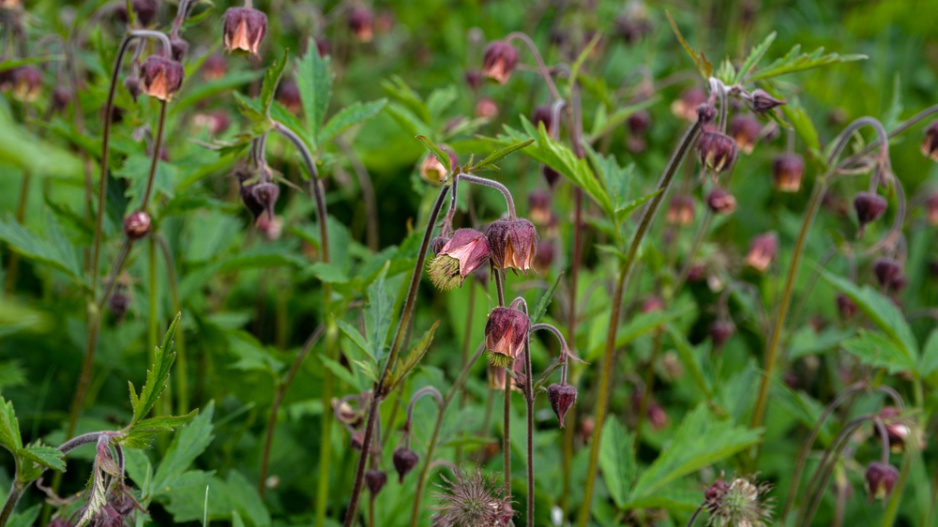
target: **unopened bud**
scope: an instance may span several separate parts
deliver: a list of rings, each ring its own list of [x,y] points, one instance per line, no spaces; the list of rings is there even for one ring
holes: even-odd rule
[[[797,154],[782,154],[774,159],[772,164],[773,176],[773,181],[775,188],[781,192],[799,192],[804,172],[804,162],[802,157]]]
[[[412,471],[419,461],[419,456],[412,450],[408,448],[400,447],[394,450],[392,461],[395,468],[399,476],[399,482],[402,483],[405,476]]]
[[[567,412],[575,403],[577,396],[577,391],[574,386],[566,384],[555,384],[549,386],[547,391],[548,399],[550,405],[558,419],[561,428],[564,428],[564,417]]]
[[[185,75],[184,69],[180,63],[165,57],[157,55],[150,55],[140,67],[140,88],[143,93],[149,96],[166,101],[170,100],[180,89]]]
[[[387,476],[385,472],[374,469],[366,470],[364,477],[366,485],[374,498],[383,488],[387,482]]]
[[[938,161],[938,119],[929,125],[925,130],[924,135],[924,139],[921,148],[922,154],[933,160]]]
[[[893,286],[894,282],[902,276],[902,267],[900,263],[894,259],[890,258],[879,258],[874,261],[873,271],[879,285],[884,288],[888,288]]]
[[[884,501],[890,496],[897,481],[899,476],[898,470],[894,467],[886,463],[874,461],[870,463],[865,473],[866,487],[871,500],[880,499]]]
[[[752,92],[751,97],[748,102],[751,110],[758,113],[763,113],[779,106],[787,104],[786,102],[773,97],[762,89],[757,89]]]
[[[859,192],[854,199],[854,207],[860,227],[860,234],[862,235],[866,225],[880,218],[888,207],[888,203],[885,198],[874,193],[866,192]]]
[[[132,240],[136,240],[144,237],[150,233],[151,227],[151,220],[149,214],[142,211],[138,211],[131,214],[125,218],[123,223],[125,235]]]
[[[714,348],[718,349],[722,348],[732,335],[734,332],[734,328],[732,324],[723,320],[717,320],[709,327],[709,332],[710,336],[713,341]]]
[[[838,293],[836,297],[836,303],[839,315],[845,321],[852,319],[858,313],[858,306],[848,297],[842,293]]]
[[[736,156],[737,146],[736,141],[727,135],[715,130],[707,130],[702,133],[697,143],[697,152],[700,160],[703,165],[717,173],[721,173],[730,167],[734,161]]]

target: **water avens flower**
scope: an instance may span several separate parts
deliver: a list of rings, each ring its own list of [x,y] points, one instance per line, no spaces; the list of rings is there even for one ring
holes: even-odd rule
[[[490,352],[489,359],[492,364],[503,367],[510,365],[523,351],[524,343],[530,331],[530,319],[525,313],[517,309],[505,307],[496,307],[489,315],[485,328],[485,347]]]
[[[429,261],[427,268],[430,279],[439,289],[448,290],[462,285],[468,275],[488,261],[490,250],[488,241],[482,233],[473,229],[459,229],[453,235],[436,253],[436,256]]]
[[[165,57],[157,55],[150,55],[143,63],[140,68],[140,89],[143,94],[168,102],[181,87],[185,73],[184,69],[180,63]]]
[[[801,155],[790,153],[786,153],[775,158],[772,163],[773,183],[776,189],[781,192],[786,192],[793,193],[799,191],[805,168],[803,159]]]
[[[493,41],[484,50],[483,66],[482,71],[485,76],[501,84],[506,83],[516,67],[519,59],[519,53],[511,44],[505,41]]]
[[[490,224],[485,231],[491,250],[491,258],[496,267],[503,270],[510,268],[525,272],[530,268],[536,252],[537,233],[533,224],[525,219],[514,219],[512,220],[498,220]]]
[[[256,9],[245,7],[231,7],[224,13],[223,34],[224,46],[229,53],[242,52],[254,55],[258,54],[259,47],[267,31],[268,21],[266,14]]]

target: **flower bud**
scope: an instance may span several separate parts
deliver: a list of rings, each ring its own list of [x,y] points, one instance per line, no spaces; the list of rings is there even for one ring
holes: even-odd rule
[[[140,87],[140,79],[138,75],[134,73],[132,73],[125,78],[124,83],[125,88],[127,89],[132,98],[135,103],[138,101],[139,96],[141,92]]]
[[[148,26],[156,17],[158,5],[156,0],[132,0],[131,6],[141,26]],[[122,23],[127,23],[129,20],[125,1],[120,1],[115,11],[116,16]]]
[[[659,430],[667,426],[668,420],[668,416],[664,408],[656,402],[651,402],[647,409],[647,420],[654,430]]]
[[[672,113],[677,117],[682,118],[688,121],[693,122],[697,121],[698,117],[698,107],[707,101],[707,95],[699,88],[694,87],[687,89],[681,94],[680,98],[671,103],[671,107]]]
[[[144,61],[140,68],[141,81],[140,86],[142,92],[147,95],[167,102],[181,87],[185,73],[184,69],[180,63],[158,55],[152,55]]]
[[[902,267],[899,262],[891,258],[879,258],[874,261],[873,271],[878,283],[881,287],[886,288],[893,286],[897,279],[901,278],[902,272]]]
[[[530,193],[528,197],[529,205],[529,216],[534,223],[541,225],[545,225],[549,222],[551,215],[550,202],[551,204],[551,194],[548,192],[535,190]]]
[[[542,122],[548,134],[552,133],[552,124],[553,113],[550,105],[540,105],[534,108],[532,116],[532,122],[536,129]]]
[[[181,62],[187,53],[189,48],[188,42],[180,37],[176,36],[171,38],[170,42],[171,46],[171,54],[174,61]]]
[[[697,150],[699,158],[702,164],[717,173],[721,173],[730,167],[734,161],[736,156],[737,146],[736,141],[727,135],[715,130],[706,130],[701,135],[697,143]]]
[[[419,170],[420,177],[426,182],[431,184],[438,185],[448,180],[450,175],[445,165],[431,152],[424,157],[420,165]],[[447,147],[442,147],[443,152],[449,155],[450,165],[454,167],[459,163],[454,152]]]
[[[299,114],[302,109],[302,100],[298,85],[294,79],[286,79],[279,84],[277,95],[277,102],[286,108],[290,113]]]
[[[42,72],[37,67],[27,65],[15,68],[12,74],[13,90],[12,97],[20,102],[33,102],[38,99],[42,89]]]
[[[431,239],[430,244],[430,249],[434,256],[439,255],[443,248],[449,240],[450,238],[446,237],[438,236]]]
[[[534,225],[526,219],[516,219],[512,220],[498,220],[490,224],[485,231],[491,250],[492,263],[498,268],[503,270],[510,268],[525,272],[530,269],[532,261],[536,253],[537,234]]]
[[[858,306],[848,297],[842,293],[838,293],[836,297],[836,303],[839,315],[845,321],[852,319],[858,313]]]
[[[490,352],[489,359],[493,365],[503,367],[510,365],[523,351],[524,344],[530,330],[530,320],[524,312],[513,308],[503,307],[496,307],[489,315],[485,328],[485,347]]]
[[[481,88],[484,78],[480,71],[472,70],[468,70],[464,75],[464,79],[468,87],[474,91],[476,91]]]
[[[473,229],[464,228],[456,231],[451,238],[442,246],[437,254],[428,262],[428,272],[431,282],[442,290],[448,290],[462,285],[468,275],[488,261],[491,252],[488,241],[482,233]]]
[[[268,22],[266,14],[256,9],[245,7],[233,7],[226,10],[223,23],[224,45],[229,53],[240,52],[256,55],[267,30]]]
[[[891,450],[896,451],[902,451],[905,444],[911,433],[910,428],[899,420],[899,410],[894,407],[883,407],[879,413],[879,417],[884,421],[888,440]]]
[[[928,223],[932,226],[938,226],[938,191],[934,191],[925,199],[926,216]]]
[[[478,118],[489,119],[493,119],[497,117],[499,113],[498,105],[492,98],[484,97],[478,100],[475,107],[475,116]]]
[[[869,464],[865,474],[866,486],[868,492],[871,500],[880,499],[884,501],[890,496],[893,489],[899,476],[898,470],[894,467],[885,463],[874,461]]]
[[[547,394],[550,405],[558,419],[561,428],[564,428],[564,417],[567,412],[575,403],[577,396],[577,391],[575,387],[571,385],[554,383],[548,387]]]
[[[731,214],[735,209],[737,204],[734,196],[722,188],[715,188],[707,195],[707,205],[712,212],[718,214]]]
[[[367,43],[372,41],[374,34],[374,14],[368,9],[359,5],[351,8],[348,15],[348,26],[352,33],[359,42]]]
[[[938,119],[929,125],[925,130],[924,135],[924,139],[921,148],[922,154],[933,160],[938,161]]]
[[[227,71],[227,61],[221,55],[213,54],[206,58],[202,65],[203,76],[206,81],[216,80],[224,77]]]
[[[769,232],[755,237],[751,243],[745,260],[747,265],[755,269],[760,272],[764,272],[771,264],[777,254],[778,246],[778,242],[777,235],[773,232]]]
[[[151,227],[151,220],[149,214],[142,211],[138,211],[129,215],[124,219],[123,226],[125,235],[132,240],[136,240],[144,237],[150,233]]]
[[[376,496],[383,488],[387,482],[387,474],[381,470],[371,469],[365,472],[364,479],[367,487],[371,493],[372,497]]]
[[[709,333],[715,349],[721,349],[734,333],[734,329],[733,325],[726,321],[722,320],[716,320],[711,325],[709,329]]]
[[[71,92],[69,88],[62,86],[58,86],[52,90],[52,108],[58,112],[64,112],[65,110],[71,102]]]
[[[506,83],[517,65],[519,57],[519,53],[512,45],[505,41],[493,41],[485,48],[484,55],[482,72],[486,77],[494,80],[501,84]]]
[[[877,220],[882,216],[888,206],[886,199],[874,193],[866,192],[859,192],[854,199],[854,207],[860,227],[860,235],[862,235],[867,224]]]
[[[735,139],[738,149],[747,154],[751,154],[757,142],[762,129],[761,125],[757,119],[750,115],[736,115],[730,120],[728,130],[730,135]]]
[[[268,219],[273,219],[273,208],[279,196],[279,188],[275,183],[269,182],[262,182],[252,185],[251,191],[255,200],[260,206],[262,210],[268,212]],[[258,213],[255,217],[257,220]]]
[[[650,113],[646,110],[639,110],[628,117],[626,123],[629,131],[635,135],[643,135],[649,130],[652,121]]]
[[[399,447],[394,451],[392,460],[395,468],[399,476],[399,482],[402,483],[405,476],[412,471],[419,461],[419,457],[412,449],[401,447]]]
[[[752,92],[751,97],[748,101],[751,110],[757,113],[763,113],[779,106],[787,104],[785,101],[779,100],[773,97],[762,89],[757,89]]]
[[[544,178],[550,188],[553,189],[559,181],[561,177],[561,174],[552,168],[546,165],[541,165],[541,171]]]
[[[804,163],[803,159],[800,155],[788,153],[780,155],[774,159],[772,164],[773,176],[773,181],[775,188],[781,192],[789,192],[791,193],[799,191],[804,172]]]
[[[684,226],[691,224],[693,222],[695,214],[695,204],[692,197],[684,195],[678,195],[673,197],[669,205],[666,215],[666,221],[670,224]]]

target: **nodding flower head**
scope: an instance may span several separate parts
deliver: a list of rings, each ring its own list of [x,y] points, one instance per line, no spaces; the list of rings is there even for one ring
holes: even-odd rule
[[[504,486],[484,474],[479,469],[469,472],[458,468],[454,469],[455,477],[452,481],[445,476],[441,476],[444,482],[436,496],[440,503],[434,508],[437,512],[432,524],[437,527],[460,527],[464,526],[507,527],[511,522],[514,515],[510,497],[503,496]]]
[[[510,364],[523,352],[524,344],[530,330],[530,320],[527,314],[517,309],[506,307],[496,307],[489,315],[485,328],[485,347],[490,352],[489,359],[494,365],[504,367]]]
[[[839,316],[845,321],[851,320],[857,313],[859,308],[851,299],[842,293],[838,293],[835,300]]]
[[[189,48],[189,45],[187,41],[178,36],[175,36],[170,39],[171,47],[171,53],[173,60],[181,62],[187,53]]]
[[[709,329],[709,333],[715,349],[721,349],[733,334],[735,331],[732,324],[724,320],[718,319],[712,323]]]
[[[224,57],[218,54],[213,54],[206,58],[202,65],[203,78],[207,81],[218,80],[225,76],[227,69],[227,63]]]
[[[925,130],[924,135],[924,139],[921,148],[922,153],[927,157],[938,162],[938,119],[929,125]]]
[[[12,75],[13,93],[13,98],[22,102],[32,102],[37,100],[42,90],[42,72],[36,67],[27,65],[18,67],[14,69]]]
[[[899,452],[903,450],[906,442],[911,434],[911,429],[899,419],[900,411],[895,407],[890,406],[880,409],[879,416],[885,423],[885,427],[889,444],[892,451]]]
[[[761,125],[757,119],[750,115],[736,115],[730,120],[728,130],[730,135],[735,139],[738,149],[746,154],[750,154],[753,150],[757,142],[762,129]]]
[[[755,237],[750,244],[749,250],[745,260],[747,265],[755,269],[760,272],[764,272],[771,264],[777,254],[778,246],[778,239],[775,232],[770,232]]]
[[[705,491],[705,505],[711,515],[710,524],[722,527],[764,527],[771,524],[771,515],[773,507],[772,500],[764,498],[766,494],[771,490],[771,486],[766,483],[756,484],[753,477],[735,479],[729,483],[725,482],[721,477]]]
[[[503,270],[511,268],[524,272],[531,268],[532,262],[536,253],[537,235],[534,225],[526,219],[514,219],[512,220],[497,220],[488,226],[485,233],[491,249],[491,256],[493,264],[498,268]]]
[[[566,384],[555,384],[549,386],[547,392],[549,403],[559,421],[560,428],[564,428],[564,418],[566,413],[575,403],[577,396],[577,391],[574,386]]]
[[[366,470],[364,477],[366,485],[374,498],[383,488],[387,482],[387,474],[380,470],[374,469]]]
[[[268,21],[266,14],[256,9],[245,7],[233,7],[226,10],[224,17],[223,31],[224,46],[229,53],[244,53],[257,55],[261,43],[267,31]]]
[[[165,57],[157,55],[150,55],[143,63],[140,68],[140,88],[143,94],[165,101],[169,100],[180,90],[185,74],[184,69],[180,63]]]
[[[805,168],[803,159],[801,155],[790,153],[786,153],[775,158],[772,163],[773,181],[775,188],[781,192],[799,192]]]
[[[431,280],[439,289],[446,290],[462,285],[468,275],[488,261],[491,252],[488,241],[482,233],[473,229],[458,229],[450,239],[443,244],[428,264],[428,273]]]
[[[867,224],[875,221],[880,218],[888,207],[888,203],[885,198],[874,193],[866,192],[859,192],[854,199],[854,207],[860,227],[860,234],[862,235]]]
[[[402,483],[405,476],[412,471],[419,461],[419,456],[411,449],[403,447],[399,447],[394,450],[392,461],[395,468],[399,476],[399,482]]]
[[[707,204],[710,210],[717,214],[730,214],[735,210],[737,203],[735,197],[727,191],[721,188],[717,187],[710,192],[707,197]]]
[[[132,0],[131,5],[132,9],[136,16],[141,26],[148,26],[156,17],[158,7],[157,0]],[[120,21],[125,23],[129,21],[128,13],[126,7],[126,2],[119,2],[115,10],[115,15]]]
[[[358,41],[366,43],[372,41],[374,33],[375,18],[371,10],[363,6],[358,5],[351,8],[348,15],[348,27]]]
[[[673,197],[669,205],[666,215],[666,221],[670,224],[684,226],[689,225],[693,222],[695,214],[695,203],[693,197],[686,195],[678,195]]]
[[[884,288],[895,288],[898,281],[903,280],[902,273],[902,266],[897,260],[890,258],[877,258],[874,262],[873,271],[879,285]]]
[[[899,476],[898,470],[894,467],[886,463],[875,461],[869,464],[865,474],[866,486],[871,501],[878,499],[886,500],[891,494]]]
[[[680,98],[671,103],[671,107],[672,113],[676,116],[691,122],[697,121],[698,117],[698,106],[707,102],[707,96],[703,90],[697,87],[688,89],[681,93]]]
[[[484,50],[483,66],[482,71],[485,76],[496,81],[501,84],[506,83],[516,67],[519,59],[519,52],[508,42],[499,40],[491,42]]]
[[[548,224],[552,215],[551,206],[551,201],[552,197],[550,192],[535,190],[528,195],[529,209],[529,216],[534,223],[544,226]]]
[[[714,129],[704,130],[700,136],[697,143],[697,153],[702,164],[716,173],[721,173],[729,168],[733,163],[736,157],[737,147],[736,141],[732,138]]]

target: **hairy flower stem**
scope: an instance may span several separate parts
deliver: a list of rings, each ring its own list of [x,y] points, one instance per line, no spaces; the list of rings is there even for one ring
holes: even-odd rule
[[[419,523],[422,497],[425,493],[429,469],[433,461],[433,457],[446,410],[456,394],[461,391],[475,363],[481,358],[485,351],[484,344],[479,346],[472,357],[465,361],[458,377],[450,389],[439,404],[437,417],[417,483],[417,490],[415,494],[410,523],[410,527],[417,527]]]
[[[693,527],[697,519],[704,509],[706,504],[706,502],[701,503],[687,522],[686,527]]]
[[[322,369],[323,376],[321,438],[319,458],[319,477],[317,486],[316,501],[315,526],[322,527],[325,523],[328,501],[332,449],[331,444],[333,413],[328,411],[334,388],[334,375],[327,369]],[[276,121],[272,121],[273,129],[292,143],[301,155],[309,176],[308,185],[316,206],[320,237],[320,252],[322,264],[330,264],[330,246],[328,232],[328,218],[324,193],[312,154],[302,139],[285,125]],[[322,282],[322,320],[326,327],[325,357],[334,361],[337,356],[338,329],[332,316],[331,309],[332,288],[328,282]],[[265,469],[259,482],[260,493],[263,497],[263,487],[269,460],[270,451],[265,438],[265,448],[261,464]],[[298,369],[307,355],[301,352],[291,366],[291,370]],[[269,440],[272,444],[274,427],[269,425],[276,422],[274,417],[268,423]],[[361,456],[364,461],[368,456]],[[261,148],[265,145],[262,139]]]
[[[412,320],[419,283],[425,264],[430,241],[444,202],[449,192],[449,188],[444,186],[441,190],[430,213],[406,297],[392,343],[380,375],[374,386],[372,399],[369,405],[363,440],[363,448],[358,460],[352,492],[344,521],[344,527],[350,527],[355,523],[358,503],[361,493],[367,459],[366,453],[370,451],[374,434],[375,425],[377,421],[380,401],[386,396],[386,380],[391,367],[397,360],[405,334]]]
[[[511,496],[511,462],[510,439],[511,392],[512,388],[512,380],[506,371],[503,406],[503,443],[502,447],[503,453],[503,468],[505,492],[506,497]]]
[[[152,192],[155,177],[154,176],[159,161],[163,143],[165,122],[167,113],[167,102],[164,100],[160,100],[160,112],[155,140],[153,146],[153,153],[150,170],[150,177],[148,178],[140,209],[141,211],[145,211],[148,205]]]
[[[14,478],[14,482],[10,490],[3,508],[0,512],[0,527],[4,527],[11,517],[27,485]]]
[[[467,174],[461,174],[456,176],[459,180],[474,184],[493,188],[501,192],[505,199],[509,215],[509,219],[516,219],[516,211],[513,199],[511,194],[507,187],[497,181]]]
[[[534,393],[533,389],[534,377],[530,352],[530,333],[525,337],[524,350],[525,370],[526,378],[524,384],[524,391],[526,406],[526,420],[527,432],[526,443],[527,487],[526,491],[527,499],[527,513],[526,517],[527,527],[534,527],[535,495],[534,466],[534,448],[533,444],[534,426]],[[526,305],[524,310],[527,314]]]
[[[466,320],[464,328],[465,332],[461,352],[461,368],[466,368],[466,364],[469,363],[469,349],[471,345],[473,314],[475,310],[475,285],[473,281],[469,281],[469,295]],[[468,394],[468,390],[461,390],[459,402],[459,411],[463,410],[467,402]],[[456,447],[455,462],[456,466],[461,466],[463,448],[461,444]]]
[[[698,119],[686,132],[668,163],[657,185],[657,192],[646,207],[638,228],[633,238],[625,258],[620,265],[615,289],[612,300],[609,325],[600,377],[599,393],[594,417],[595,425],[592,436],[588,469],[585,486],[583,502],[578,519],[578,527],[588,526],[592,505],[592,500],[598,468],[598,459],[602,433],[610,397],[610,384],[620,316],[625,288],[638,255],[638,250],[676,173],[701,131],[701,124]]]
[[[528,35],[522,32],[514,32],[506,36],[505,40],[509,43],[514,40],[521,40],[531,52],[534,57],[537,64],[538,71],[545,82],[553,98],[556,100],[562,99],[550,72],[545,63],[537,47]]]

